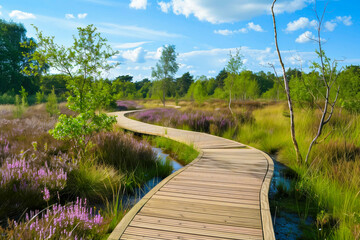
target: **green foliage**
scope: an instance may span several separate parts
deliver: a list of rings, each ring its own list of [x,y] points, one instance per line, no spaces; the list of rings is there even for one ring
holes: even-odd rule
[[[31,76],[25,76],[22,74],[22,70],[27,67],[30,62],[28,62],[28,56],[34,52],[36,48],[36,44],[34,44],[32,39],[27,37],[25,27],[21,24],[10,22],[0,19],[0,93],[2,94],[10,91],[17,92],[21,90],[20,86],[24,86],[33,95],[38,89],[38,78]],[[37,62],[31,62],[32,65],[37,65]]]
[[[21,96],[21,103],[23,107],[24,108],[28,107],[28,102],[27,98],[28,94],[23,86],[21,86],[20,94]]]
[[[1,95],[0,96],[0,104],[15,104],[15,97],[13,93],[5,93]]]
[[[359,113],[360,111],[360,66],[356,66],[353,65],[346,67],[346,69],[340,73],[338,78],[338,82],[341,87],[340,88],[340,92],[339,101],[342,107],[351,111]]]
[[[152,68],[152,77],[158,80],[154,84],[154,88],[153,92],[159,97],[165,107],[166,96],[169,92],[172,85],[174,76],[178,70],[179,66],[176,61],[177,55],[175,51],[175,45],[168,45],[163,47],[162,54],[158,63],[157,63],[155,68]]]
[[[16,95],[15,98],[15,107],[13,113],[14,118],[21,118],[25,110],[25,109],[21,103],[21,101],[19,95]]]
[[[250,71],[243,71],[239,74],[235,75],[231,75],[227,78],[225,80],[225,84],[224,88],[229,90],[232,89],[232,94],[234,99],[239,99],[244,100],[251,99],[255,99],[259,96],[260,92],[259,86],[256,80],[256,76]]]
[[[57,97],[55,93],[55,92],[54,88],[51,93],[48,96],[48,97],[46,105],[46,110],[49,114],[51,117],[56,116],[58,116],[60,112],[57,100]]]
[[[29,61],[35,61],[39,63],[39,66],[30,66],[24,69],[24,73],[37,75],[38,69],[48,64],[51,67],[64,74],[68,75],[67,84],[67,88],[70,93],[67,105],[69,109],[77,113],[77,116],[71,116],[61,115],[55,128],[49,132],[57,139],[72,141],[74,151],[83,153],[87,150],[87,146],[93,134],[102,130],[109,130],[116,121],[115,117],[109,117],[105,114],[101,113],[97,114],[97,110],[102,108],[111,102],[110,95],[110,89],[101,79],[101,75],[104,71],[108,71],[116,66],[108,63],[108,59],[117,54],[106,44],[106,39],[102,38],[93,25],[90,25],[84,28],[78,27],[78,37],[74,37],[73,45],[69,47],[60,46],[54,42],[54,37],[47,37],[35,27],[37,38],[39,39],[37,51],[32,54]]]
[[[36,104],[40,104],[40,103],[44,102],[45,98],[45,95],[43,91],[40,92],[39,90],[37,93],[36,91]]]
[[[208,82],[206,76],[201,76],[195,81],[193,91],[193,97],[195,101],[199,103],[203,103],[208,95],[206,89],[206,83]]]
[[[228,72],[224,69],[226,68],[222,69],[216,77],[215,79],[217,86],[217,88],[223,89],[224,85],[224,81],[228,76]]]
[[[186,96],[185,95],[188,91],[190,87],[190,86],[194,81],[193,77],[189,72],[185,72],[181,77],[176,79],[176,91],[180,97]]]

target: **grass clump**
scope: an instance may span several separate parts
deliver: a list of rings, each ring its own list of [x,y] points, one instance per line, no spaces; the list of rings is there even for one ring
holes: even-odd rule
[[[160,137],[146,136],[144,138],[156,147],[164,149],[167,154],[168,152],[170,156],[174,159],[183,165],[186,165],[193,161],[199,154],[199,152],[190,145],[190,146],[164,137]]]
[[[151,145],[145,141],[138,141],[129,133],[125,134],[119,131],[114,131],[116,132],[101,133],[96,136],[94,142],[96,146],[94,152],[98,162],[102,164],[112,166],[124,176],[124,182],[127,190],[133,190],[134,188],[142,185],[149,180],[156,176],[163,178],[171,174],[172,168],[169,163],[163,163],[158,159],[156,154],[152,149]]]

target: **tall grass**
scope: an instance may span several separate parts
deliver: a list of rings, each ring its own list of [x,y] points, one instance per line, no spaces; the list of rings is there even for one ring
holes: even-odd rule
[[[161,148],[165,150],[165,152],[169,153],[171,157],[183,165],[187,165],[188,164],[196,158],[199,154],[199,152],[192,147],[194,146],[191,146],[175,141],[169,139],[164,137],[160,137],[144,136],[147,140],[157,147]]]

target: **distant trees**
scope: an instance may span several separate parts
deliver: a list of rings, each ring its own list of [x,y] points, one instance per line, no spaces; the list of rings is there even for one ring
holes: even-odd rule
[[[166,97],[172,85],[173,80],[175,75],[178,70],[179,66],[176,61],[177,55],[175,51],[175,45],[168,45],[163,47],[162,54],[155,68],[152,68],[152,77],[156,79],[153,85],[154,90],[154,94],[158,96],[165,107]]]
[[[356,66],[352,65],[351,66],[347,66],[340,74],[338,78],[338,82],[341,87],[340,90],[339,101],[342,107],[343,107],[350,111],[359,113],[360,111],[360,66]]]
[[[177,94],[181,97],[185,96],[189,89],[191,84],[194,82],[194,78],[188,71],[181,76],[182,77],[176,78],[175,85],[176,83],[176,90]]]
[[[34,94],[38,90],[39,78],[34,76],[27,76],[21,72],[30,64],[37,65],[37,62],[28,62],[28,54],[32,54],[36,49],[36,44],[29,45],[33,40],[27,37],[25,27],[21,24],[10,22],[0,19],[0,94],[11,91],[14,93],[20,92],[22,85],[30,94]],[[28,43],[25,47],[22,43]],[[41,72],[41,69],[37,70]]]

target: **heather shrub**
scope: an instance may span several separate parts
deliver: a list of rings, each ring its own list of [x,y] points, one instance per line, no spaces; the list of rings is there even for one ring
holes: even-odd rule
[[[233,115],[227,111],[205,111],[188,109],[184,111],[180,111],[176,109],[159,108],[161,109],[152,109],[144,111],[134,113],[132,116],[138,120],[146,122],[155,124],[159,124],[170,127],[191,129],[190,130],[221,135],[229,129],[233,129],[239,124],[253,121],[251,113],[247,112],[237,112]]]
[[[0,228],[0,233],[8,239],[78,239],[101,239],[101,236],[106,228],[104,219],[96,209],[87,206],[87,201],[78,198],[76,201],[65,205],[55,204],[50,207],[45,209],[42,211],[31,211],[25,215],[25,220],[20,222],[12,221],[6,230]]]
[[[133,110],[141,108],[141,106],[139,106],[136,102],[127,100],[118,100],[117,102],[116,100],[116,105],[118,110],[121,111],[129,110]]]
[[[15,218],[27,208],[33,209],[43,207],[50,201],[65,187],[69,172],[76,167],[76,163],[65,154],[60,154],[56,156],[50,156],[45,152],[41,152],[37,150],[37,144],[33,142],[34,146],[34,150],[30,149],[20,154],[11,156],[4,160],[0,168],[0,202],[2,202],[0,209],[0,215],[3,220],[8,217]]]

